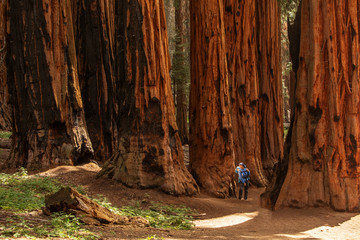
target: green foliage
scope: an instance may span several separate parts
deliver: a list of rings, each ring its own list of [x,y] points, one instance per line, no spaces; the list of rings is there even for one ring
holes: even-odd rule
[[[27,171],[21,167],[20,171],[14,174],[8,174],[0,173],[0,208],[4,209],[20,211],[27,210],[33,210],[38,209],[44,206],[44,198],[46,194],[54,193],[60,189],[60,184],[54,180],[45,177],[33,176],[27,176]]]
[[[0,131],[0,138],[4,138],[9,139],[11,137],[12,133],[10,132],[4,131]]]
[[[22,237],[30,238],[34,239],[39,238],[47,238],[51,237],[60,238],[66,238],[83,240],[94,239],[98,239],[98,236],[85,229],[81,228],[81,224],[78,218],[72,215],[63,213],[57,213],[52,216],[51,224],[50,222],[38,224],[40,223],[31,222],[23,217],[21,216],[15,216],[6,219],[6,224],[0,224],[0,238],[6,238],[13,237],[17,238]]]
[[[2,238],[15,237],[15,238],[22,237],[30,238],[35,236],[32,236],[32,232],[33,232],[32,228],[28,223],[23,217],[17,217],[13,218],[7,218],[6,221],[7,225],[0,224],[0,237]]]
[[[192,229],[194,226],[192,222],[193,218],[187,215],[192,212],[194,211],[190,208],[182,207],[178,207],[171,205],[164,205],[159,203],[151,202],[150,207],[146,209],[142,209],[139,201],[134,202],[132,205],[121,207],[123,208],[117,208],[111,205],[111,204],[107,199],[100,196],[101,199],[93,199],[100,205],[107,208],[112,212],[116,214],[127,216],[141,216],[145,218],[149,221],[151,227],[158,228],[176,229],[180,229],[185,230]]]
[[[285,139],[288,133],[289,129],[289,128],[284,127],[284,139]]]
[[[281,20],[283,21],[287,21],[288,19],[290,23],[294,23],[293,22],[295,18],[298,7],[300,3],[300,0],[278,0],[280,5],[281,13]]]
[[[293,25],[300,2],[300,0],[278,0],[280,5],[281,13],[281,56],[282,62],[281,60],[282,68],[282,82],[283,98],[285,103],[284,116],[288,113],[288,109],[286,109],[286,106],[289,106],[289,89],[287,89],[286,81],[290,81],[290,74],[292,70],[292,63],[290,58],[290,54],[289,47],[290,44],[288,36],[288,23]]]
[[[22,168],[16,174],[0,174],[0,209],[17,211],[21,211],[23,215],[28,211],[37,210],[44,206],[44,196],[58,191],[61,187],[60,183],[47,177],[33,176],[28,176],[26,169]],[[59,238],[82,239],[98,239],[99,237],[85,229],[83,229],[81,223],[78,218],[70,214],[62,213],[53,213],[51,222],[41,220],[41,223],[28,220],[18,214],[21,213],[14,213],[13,217],[7,219],[6,223],[0,222],[0,238],[15,238],[20,237],[33,238]],[[193,210],[187,208],[151,202],[150,207],[142,210],[141,202],[137,201],[130,206],[119,208],[114,207],[106,198],[100,196],[101,199],[94,199],[94,201],[107,208],[114,213],[127,216],[142,216],[149,220],[151,226],[157,228],[184,229],[189,229],[193,228],[192,218],[187,215]],[[151,236],[146,239],[162,239],[155,236]],[[78,190],[83,191],[83,189]]]
[[[49,236],[54,237],[68,238],[75,239],[97,239],[100,237],[96,235],[85,229],[81,228],[82,223],[81,223],[79,219],[73,215],[59,212],[61,213],[55,213],[52,215],[52,219],[51,224],[53,228],[49,235]]]
[[[112,206],[112,205],[108,200],[107,198],[102,195],[97,195],[97,198],[93,199],[91,199],[100,205],[110,210],[112,213],[121,215],[122,212],[121,211],[119,208]]]
[[[153,236],[149,236],[143,240],[160,240],[165,239],[161,237],[157,237],[156,235],[151,235]]]
[[[152,205],[147,209],[140,209],[138,203],[133,206],[128,206],[121,208],[122,213],[127,216],[141,216],[146,218],[149,222],[151,227],[157,228],[180,229],[185,230],[192,229],[194,226],[192,222],[192,217],[188,216],[191,211],[191,209],[183,207],[178,207],[171,205],[164,205],[157,203],[152,202]]]

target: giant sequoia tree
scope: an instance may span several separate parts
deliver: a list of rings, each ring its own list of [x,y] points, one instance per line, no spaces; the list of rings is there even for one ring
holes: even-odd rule
[[[283,157],[283,102],[282,91],[281,70],[280,47],[280,12],[278,0],[262,0],[257,2],[257,24],[256,22],[258,49],[257,66],[259,74],[259,99],[260,125],[261,133],[260,137],[261,149],[261,156],[263,167],[268,178],[272,177],[274,165]]]
[[[117,68],[120,88],[119,101],[119,146],[117,150],[106,164],[99,175],[104,175],[121,182],[128,186],[146,188],[157,187],[168,193],[193,195],[198,192],[197,184],[184,165],[184,156],[175,118],[175,109],[171,91],[169,71],[170,67],[164,5],[162,0],[149,1],[141,0],[139,1],[126,1],[118,2],[116,11],[119,11],[119,39],[117,53]]]
[[[202,187],[214,195],[220,197],[225,197],[229,196],[229,188],[232,174],[234,170],[234,160],[231,117],[230,116],[230,99],[228,84],[228,70],[227,68],[224,23],[224,9],[223,0],[211,0],[207,1],[191,1],[190,5],[191,21],[191,81],[190,104],[190,165],[192,173]]]
[[[52,1],[50,5],[49,1],[34,0],[36,1],[9,1],[10,6],[10,26],[8,70],[8,84],[13,106],[13,144],[10,157],[4,167],[17,167],[22,166],[31,169],[40,169],[60,164],[77,163],[85,160],[92,156],[93,151],[86,127],[78,77],[74,35],[70,0],[62,1]]]
[[[7,51],[7,46],[8,46],[6,37],[7,29],[7,13],[6,15],[7,7],[7,0],[0,0],[0,129],[5,130],[10,130],[11,126],[10,107],[8,103],[9,97],[7,83],[6,57]]]
[[[289,155],[281,165],[289,167],[282,168],[287,172],[279,172],[278,180],[268,190],[262,197],[263,204],[276,209],[283,206],[303,207],[308,206],[330,206],[336,210],[349,211],[358,211],[360,204],[359,181],[359,166],[360,158],[358,148],[360,134],[359,129],[359,89],[359,18],[360,4],[355,1],[333,1],[325,0],[317,1],[303,0],[301,8],[301,32],[299,65],[296,89],[296,103]]]
[[[116,0],[109,0],[103,1],[93,0],[91,1],[74,1],[74,16],[77,16],[76,26],[77,32],[76,38],[77,46],[77,51],[80,85],[84,106],[86,122],[93,147],[96,159],[104,161],[111,156],[113,150],[117,145],[117,130],[115,112],[117,108],[117,103],[116,99],[117,91],[115,67],[115,46],[116,48],[115,29],[116,14],[115,9]]]
[[[252,171],[252,182],[260,187],[266,185],[272,173],[273,166],[282,156],[283,147],[282,112],[282,99],[280,59],[279,18],[279,8],[277,0],[265,1],[253,1],[247,0],[243,1],[225,0],[225,20],[227,55],[229,71],[232,119],[234,142],[234,149],[236,162],[245,162]]]

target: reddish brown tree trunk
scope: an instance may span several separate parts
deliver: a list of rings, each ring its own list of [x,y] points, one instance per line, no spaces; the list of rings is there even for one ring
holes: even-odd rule
[[[278,0],[261,0],[256,2],[257,20],[256,24],[257,30],[258,52],[257,62],[259,85],[259,115],[261,116],[260,123],[260,134],[261,157],[264,170],[268,179],[272,176],[274,166],[279,160],[283,158],[283,144],[284,140],[283,133],[283,100],[282,91],[281,70],[280,47],[280,12]]]
[[[279,194],[270,198],[272,189],[263,195],[263,204],[276,209],[285,206],[297,207],[314,206],[330,206],[336,210],[347,211],[358,211],[360,203],[359,182],[359,154],[358,147],[360,134],[358,129],[359,123],[359,54],[359,18],[360,4],[355,1],[337,1],[327,0],[317,1],[303,0],[301,11],[301,26],[300,57],[296,93],[296,104],[290,151],[288,159],[288,170],[281,175],[284,179]]]
[[[227,56],[229,67],[231,101],[232,119],[234,139],[234,148],[236,163],[245,162],[252,171],[252,183],[258,186],[265,186],[272,174],[274,164],[282,157],[283,148],[282,111],[282,96],[280,58],[279,22],[280,18],[277,1],[245,1],[225,0],[226,32]]]
[[[246,163],[251,172],[251,181],[258,186],[264,186],[267,182],[266,176],[264,175],[261,158],[260,131],[260,121],[258,100],[259,94],[259,84],[257,64],[256,18],[256,2],[248,0],[239,2],[235,0],[225,0],[225,16],[226,36],[227,56],[229,71],[231,102],[234,148],[236,163],[242,162]]]
[[[176,32],[175,51],[173,57],[173,61],[172,70],[173,80],[175,84],[176,92],[176,116],[177,124],[179,129],[179,133],[182,143],[188,143],[188,126],[187,122],[188,118],[187,109],[187,95],[186,91],[187,87],[187,77],[185,65],[186,58],[185,53],[185,28],[184,24],[185,10],[185,1],[176,0],[175,5],[175,22]]]
[[[95,0],[90,1],[78,2],[78,6],[74,6],[77,11],[76,17],[78,16],[76,28],[78,29],[77,43],[80,86],[84,105],[85,115],[87,125],[90,137],[94,150],[96,160],[103,161],[110,157],[114,148],[117,147],[117,132],[115,112],[117,107],[116,104],[116,94],[117,86],[115,80],[114,66],[115,60],[114,52],[115,48],[115,0],[109,0],[103,1]]]
[[[211,0],[207,1],[191,1],[190,5],[191,21],[191,80],[190,103],[190,165],[192,173],[202,187],[214,195],[220,197],[229,197],[229,188],[234,169],[234,160],[232,130],[230,111],[230,99],[228,81],[228,73],[226,57],[224,18],[223,14],[224,10],[223,0]]]
[[[24,167],[37,170],[55,165],[77,163],[87,160],[93,153],[91,142],[88,135],[84,118],[83,104],[81,98],[78,79],[76,54],[70,1],[10,1],[10,24],[9,55],[8,83],[13,107],[13,145],[10,157],[4,167]]]
[[[198,186],[184,165],[184,158],[175,118],[175,109],[171,91],[169,70],[170,66],[164,5],[162,0],[149,1],[141,0],[139,1],[119,1],[117,8],[120,17],[118,23],[122,32],[118,32],[120,39],[117,51],[118,76],[120,81],[119,124],[119,148],[105,165],[99,175],[105,175],[132,187],[149,188],[159,188],[165,192],[177,195],[182,194],[192,195],[198,193]]]
[[[6,14],[7,10],[7,0],[0,0],[0,130],[11,130],[11,111],[9,103],[8,104],[9,98],[7,82],[7,75],[6,60],[7,48],[8,46],[6,37],[7,33],[7,18]]]

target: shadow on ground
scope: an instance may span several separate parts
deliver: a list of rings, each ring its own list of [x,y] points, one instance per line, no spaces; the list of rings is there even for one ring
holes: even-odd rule
[[[138,201],[145,205],[151,201],[157,201],[167,204],[185,205],[194,209],[199,213],[206,213],[204,219],[195,222],[198,227],[193,230],[186,231],[174,230],[162,230],[150,228],[142,229],[127,228],[122,226],[92,227],[93,230],[105,232],[105,239],[137,239],[155,235],[167,239],[305,239],[353,239],[346,236],[358,236],[360,232],[360,214],[335,212],[327,208],[293,209],[282,209],[274,212],[259,207],[259,197],[264,189],[250,188],[249,197],[247,201],[235,199],[221,199],[213,198],[203,194],[195,197],[174,197],[152,189],[141,190],[128,188],[112,180],[105,178],[96,179],[96,174],[101,168],[92,163],[81,166],[62,166],[40,174],[55,178],[68,185],[81,185],[85,187],[90,196],[95,197],[99,195],[105,196],[114,206],[128,205],[133,201]]]

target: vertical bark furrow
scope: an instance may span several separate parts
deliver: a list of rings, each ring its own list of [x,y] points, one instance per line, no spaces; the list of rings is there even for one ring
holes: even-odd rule
[[[206,1],[191,1],[190,5],[191,21],[191,81],[190,104],[190,166],[193,174],[201,186],[212,194],[219,197],[225,197],[229,196],[229,188],[231,181],[231,177],[234,170],[234,160],[232,130],[230,111],[230,103],[228,83],[228,73],[226,57],[225,35],[223,11],[224,11],[223,1],[216,0]]]
[[[289,168],[280,192],[276,201],[272,203],[275,208],[286,206],[300,207],[309,206],[330,206],[336,210],[347,211],[359,211],[360,202],[359,179],[359,155],[358,151],[359,131],[359,68],[359,54],[353,54],[359,51],[358,14],[360,7],[356,1],[346,2],[327,0],[315,2],[303,0],[301,12],[301,30],[299,66],[296,90],[296,103],[290,152],[287,159]]]
[[[271,178],[274,166],[279,160],[283,158],[283,110],[282,89],[281,70],[280,47],[280,15],[279,2],[276,0],[263,0],[257,2],[257,19],[256,26],[257,30],[258,52],[257,62],[259,85],[259,113],[261,117],[260,122],[260,127],[261,155],[262,163],[267,179]]]
[[[11,107],[9,103],[9,95],[7,81],[6,55],[8,47],[7,34],[7,21],[8,23],[7,14],[7,0],[0,0],[0,90],[0,130],[11,130]]]
[[[77,41],[78,50],[79,71],[81,90],[85,110],[86,120],[94,150],[96,159],[100,161],[104,161],[111,156],[114,148],[117,147],[117,129],[115,119],[116,103],[117,85],[115,81],[114,65],[115,61],[114,56],[114,52],[115,48],[114,43],[115,30],[114,26],[115,18],[115,0],[102,1],[94,0],[92,1],[85,1],[78,9],[78,28],[80,31]]]
[[[61,4],[44,0],[30,2],[10,1],[10,29],[11,33],[9,55],[8,83],[11,94],[11,100],[14,106],[13,113],[14,118],[13,125],[13,147],[9,160],[5,163],[6,167],[17,167],[22,166],[31,169],[41,169],[56,165],[76,163],[87,160],[91,157],[93,152],[90,139],[88,138],[79,87],[75,49],[75,41],[72,26],[72,16],[69,0]]]
[[[227,56],[229,71],[232,119],[234,142],[234,148],[236,163],[245,162],[252,171],[252,183],[258,186],[265,186],[272,175],[274,165],[282,156],[283,149],[282,142],[282,103],[281,72],[279,63],[280,57],[280,41],[278,32],[280,15],[277,1],[245,1],[225,0],[225,16]]]
[[[165,16],[163,1],[157,0],[152,2],[142,0],[126,2],[117,2],[116,10],[120,13],[118,38],[120,39],[117,51],[117,70],[120,87],[119,102],[119,148],[105,165],[99,176],[104,175],[121,182],[131,187],[150,188],[158,188],[168,193],[177,195],[181,194],[192,195],[198,193],[198,186],[186,168],[184,162],[184,156],[176,124],[174,103],[171,92],[169,71],[170,67]]]

